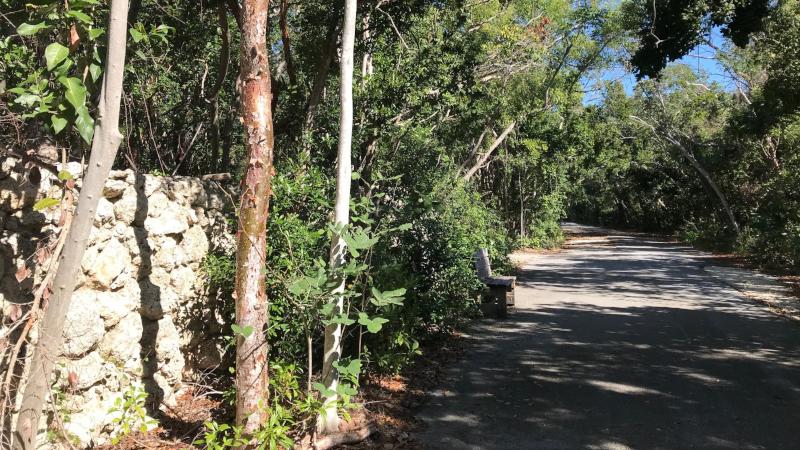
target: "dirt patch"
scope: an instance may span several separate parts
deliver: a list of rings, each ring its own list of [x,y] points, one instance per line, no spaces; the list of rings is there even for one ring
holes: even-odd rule
[[[136,431],[126,436],[116,445],[111,444],[95,447],[99,450],[128,450],[141,449],[164,450],[191,450],[201,448],[192,444],[202,435],[206,421],[225,415],[225,409],[222,401],[211,398],[190,388],[177,397],[175,407],[168,408],[157,417],[159,426],[152,430],[145,432]]]
[[[458,333],[424,345],[422,355],[409,367],[399,375],[381,376],[371,376],[364,383],[361,400],[364,406],[364,413],[373,420],[377,430],[367,440],[355,445],[342,446],[343,449],[418,449],[423,447],[422,443],[412,437],[410,433],[420,429],[425,425],[415,417],[416,409],[428,401],[430,392],[445,380],[444,369],[463,356],[463,341]]]

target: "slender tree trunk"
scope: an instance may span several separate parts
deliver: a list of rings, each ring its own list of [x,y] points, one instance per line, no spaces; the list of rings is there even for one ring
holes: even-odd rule
[[[27,450],[35,447],[40,415],[48,396],[53,366],[61,351],[64,323],[71,299],[81,268],[81,263],[92,228],[97,207],[104,185],[116,156],[122,137],[118,129],[126,46],[128,0],[111,0],[108,33],[108,46],[105,71],[98,108],[98,114],[89,162],[83,182],[75,215],[67,236],[67,241],[54,278],[52,292],[39,327],[39,339],[34,354],[17,421],[14,440],[14,448]]]
[[[516,121],[512,121],[501,134],[501,135],[497,137],[490,147],[478,160],[475,165],[466,172],[463,177],[463,181],[469,181],[475,174],[488,160],[492,154],[504,141],[511,132],[512,132],[516,125]]]
[[[269,0],[244,0],[241,5],[241,70],[239,82],[241,91],[241,117],[244,128],[244,143],[247,161],[241,188],[235,286],[236,324],[244,331],[237,335],[236,364],[236,423],[243,427],[243,434],[249,437],[266,424],[269,416],[268,403],[268,345],[266,339],[266,331],[268,324],[268,308],[264,272],[266,261],[266,233],[273,168],[274,135],[271,102],[271,84],[267,41]]]
[[[337,165],[337,181],[335,211],[335,223],[337,228],[348,226],[351,180],[351,153],[353,122],[353,81],[355,29],[357,0],[345,0],[345,17],[342,38],[340,107],[341,107]],[[339,361],[342,351],[342,338],[343,328],[341,324],[331,324],[325,327],[323,373],[323,383],[329,390],[336,391],[339,383],[339,376],[333,364]],[[325,411],[318,420],[318,430],[321,434],[338,432],[339,418],[336,410],[337,394],[325,398]],[[338,233],[334,235],[330,255],[330,265],[334,270],[344,266],[347,251],[346,243]],[[344,299],[343,295],[345,282],[343,277],[334,291],[336,297],[333,315],[342,314],[344,307]]]
[[[220,167],[220,172],[230,172],[231,158],[230,152],[232,143],[232,135],[235,117],[234,116],[233,111],[229,110],[227,117],[221,130],[222,148]]]
[[[489,126],[483,130],[477,142],[470,153],[459,168],[457,173],[461,173],[466,170],[469,163],[473,160],[480,150],[482,146],[484,139],[486,135],[490,130]]]
[[[522,181],[522,176],[521,171],[518,175],[519,190],[520,212],[520,225],[519,229],[521,239],[526,237],[525,222],[524,209],[525,211],[525,204],[524,189]]]
[[[218,22],[221,29],[221,49],[219,57],[218,70],[216,83],[214,89],[209,97],[210,104],[211,130],[211,156],[210,167],[213,169],[218,167],[220,151],[220,129],[219,106],[219,94],[228,72],[230,53],[230,36],[228,24],[227,8],[225,4],[221,2],[218,6]]]
[[[726,214],[726,218],[736,234],[738,235],[740,231],[738,223],[725,195],[707,171],[702,166],[690,150],[677,140],[670,137],[669,138],[681,152],[700,176],[704,183],[713,191]]]
[[[308,131],[313,125],[316,110],[321,100],[330,67],[335,53],[337,40],[337,30],[339,22],[339,17],[333,12],[328,28],[322,56],[318,63],[317,69],[306,109],[306,114],[303,128],[304,132]]]
[[[279,22],[281,33],[284,58],[289,79],[291,85],[296,85],[296,75],[291,50],[291,44],[288,26],[288,20],[287,18],[289,6],[288,0],[282,0],[281,3]]]

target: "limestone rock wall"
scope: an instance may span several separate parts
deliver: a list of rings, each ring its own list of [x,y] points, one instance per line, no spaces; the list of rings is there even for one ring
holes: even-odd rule
[[[64,351],[58,365],[59,376],[56,387],[67,395],[59,396],[57,408],[69,419],[64,424],[66,431],[86,446],[107,441],[113,414],[109,414],[116,399],[133,383],[147,391],[152,413],[161,404],[169,405],[188,380],[202,371],[214,368],[221,362],[225,316],[224,303],[209,286],[201,268],[205,256],[211,251],[231,253],[234,242],[226,214],[231,213],[233,197],[221,183],[184,177],[169,178],[135,174],[130,171],[114,171],[106,185],[98,210],[88,249],[82,263],[83,272],[73,297],[64,334]],[[32,209],[36,201],[46,196],[59,197],[60,187],[53,184],[50,175],[37,171],[12,158],[5,158],[0,169],[0,305],[1,337],[5,338],[10,323],[32,299],[32,286],[44,276],[36,255],[37,247],[58,233],[59,206],[38,213]],[[20,283],[14,275],[23,264],[32,269],[34,275]],[[79,181],[80,165],[72,163],[67,168]],[[35,342],[37,333],[35,329],[31,339]]]

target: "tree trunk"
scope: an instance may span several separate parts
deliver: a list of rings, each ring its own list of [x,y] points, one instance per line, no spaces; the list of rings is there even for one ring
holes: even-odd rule
[[[98,107],[98,114],[89,162],[83,182],[75,215],[67,236],[67,241],[54,278],[52,292],[39,328],[39,338],[31,363],[28,382],[24,392],[14,435],[14,448],[27,450],[35,447],[39,421],[43,406],[48,396],[53,366],[61,351],[63,328],[73,292],[81,270],[81,263],[92,228],[97,207],[104,185],[116,156],[122,137],[118,129],[126,46],[128,0],[111,0],[108,31],[108,47],[105,70]]]
[[[288,0],[282,0],[279,16],[279,24],[281,32],[283,51],[288,76],[291,85],[294,86],[296,83],[296,77],[292,55],[290,37],[288,29],[288,20],[287,18],[289,5]]]
[[[227,8],[225,4],[221,2],[218,6],[218,21],[221,31],[221,49],[219,57],[217,78],[214,89],[209,97],[209,115],[211,119],[211,154],[210,169],[213,170],[218,167],[220,151],[220,129],[219,106],[219,94],[227,74],[228,70],[230,54],[230,36],[228,24]]]
[[[243,435],[250,437],[266,424],[269,416],[268,403],[268,345],[266,341],[266,332],[268,324],[268,308],[264,272],[266,261],[266,234],[273,169],[274,134],[271,101],[272,95],[267,43],[269,0],[244,0],[241,5],[241,70],[239,82],[241,91],[241,117],[244,128],[244,143],[247,159],[241,190],[235,285],[236,323],[243,331],[237,334],[236,363],[236,424],[242,427]]]
[[[339,19],[337,14],[333,13],[328,28],[322,56],[319,60],[314,80],[306,109],[306,115],[304,121],[303,131],[306,132],[312,127],[317,108],[321,100],[331,63],[336,49],[338,21]]]
[[[740,230],[734,214],[730,207],[726,197],[710,175],[697,160],[691,151],[678,141],[672,138],[670,139],[679,149],[683,155],[690,163],[695,170],[706,184],[714,193],[717,197],[722,207],[726,214],[727,218],[735,233],[738,235]]]
[[[463,181],[469,181],[472,176],[483,166],[493,153],[503,142],[516,126],[516,121],[512,121],[501,134],[501,135],[497,137],[488,150],[481,156],[473,167],[467,171],[463,177]]]
[[[355,29],[357,0],[345,0],[345,16],[342,37],[340,105],[341,109],[337,164],[337,180],[335,210],[335,223],[337,228],[348,226],[351,180],[351,151],[353,124],[353,82]],[[323,370],[322,374],[324,386],[335,392],[339,383],[339,376],[333,364],[339,361],[342,351],[342,338],[343,328],[341,324],[331,324],[325,327]],[[325,399],[325,412],[318,419],[318,431],[323,434],[338,432],[339,419],[336,408],[338,396],[334,394]],[[337,232],[333,238],[330,254],[330,266],[334,271],[344,265],[347,251],[346,243]],[[344,306],[344,293],[345,281],[343,276],[333,294],[336,295],[333,315],[343,314]]]
[[[480,150],[482,146],[484,139],[486,135],[490,130],[489,126],[483,130],[483,131],[479,137],[477,142],[470,153],[459,168],[457,173],[462,173],[467,169],[467,165],[473,160]]]
[[[522,181],[522,174],[520,173],[518,174],[519,192],[520,210],[519,225],[519,229],[520,237],[524,239],[526,237],[525,222],[525,217],[524,212],[525,206],[524,189]]]

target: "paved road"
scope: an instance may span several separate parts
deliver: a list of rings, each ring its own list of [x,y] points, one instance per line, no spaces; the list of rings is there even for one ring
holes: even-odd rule
[[[457,449],[628,449],[712,449],[800,449],[800,326],[746,299],[702,270],[702,254],[680,245],[661,242],[639,235],[614,233],[609,236],[580,240],[561,253],[524,255],[517,286],[517,307],[505,322],[483,322],[470,332],[468,355],[448,371],[450,381],[417,413],[427,425],[418,436],[428,448]]]

